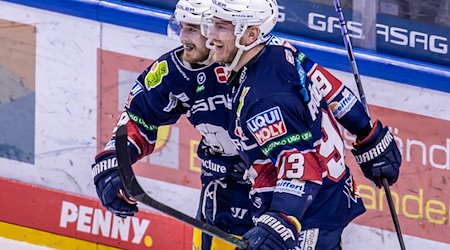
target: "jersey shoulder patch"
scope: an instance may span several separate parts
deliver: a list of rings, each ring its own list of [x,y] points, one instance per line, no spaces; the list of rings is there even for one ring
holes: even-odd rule
[[[153,64],[145,77],[144,81],[145,87],[149,90],[159,85],[162,81],[164,77],[165,76],[169,74],[169,69],[168,65],[167,60],[162,60],[164,61],[155,61]]]

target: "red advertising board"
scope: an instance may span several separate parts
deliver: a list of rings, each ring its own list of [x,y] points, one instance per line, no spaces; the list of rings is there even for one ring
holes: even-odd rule
[[[190,249],[192,240],[192,228],[165,215],[143,211],[138,212],[135,217],[121,218],[113,215],[104,209],[97,199],[88,198],[9,180],[0,178],[0,213],[0,221],[23,226],[70,237],[98,243],[119,248],[128,249],[158,249],[162,250],[171,249]]]
[[[392,187],[393,198],[402,228],[403,233],[423,238],[450,243],[448,235],[450,227],[450,191],[448,187],[450,180],[450,122],[421,115],[379,107],[371,106],[371,114],[375,117],[379,117],[383,122],[391,127],[397,143],[401,149],[403,162],[399,181]],[[368,212],[357,219],[358,223],[374,227],[393,230],[393,226],[385,196],[384,191],[375,188],[360,174],[357,178],[360,183],[359,188]],[[347,161],[353,169],[358,169],[353,157],[348,153]],[[346,141],[346,145],[350,145],[352,140],[347,131],[344,135]],[[357,170],[353,173],[361,173]]]

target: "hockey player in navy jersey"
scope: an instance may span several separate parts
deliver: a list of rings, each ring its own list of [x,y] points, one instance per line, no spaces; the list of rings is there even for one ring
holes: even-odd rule
[[[342,231],[350,221],[365,211],[354,180],[344,161],[344,145],[336,125],[336,121],[357,137],[353,152],[365,176],[380,187],[380,177],[387,178],[389,184],[395,183],[398,177],[401,157],[392,135],[378,120],[371,126],[369,118],[362,105],[351,91],[325,69],[288,44],[269,35],[277,21],[278,7],[275,0],[214,0],[211,9],[202,15],[202,33],[208,37],[208,46],[215,48],[214,60],[225,64],[233,71],[229,81],[232,86],[232,120],[229,130],[232,140],[248,167],[248,175],[253,184],[251,193],[254,206],[255,226],[243,236],[249,243],[249,249],[292,249],[296,246],[301,249],[340,249]]]
[[[211,60],[210,51],[205,45],[206,39],[200,32],[201,13],[210,7],[209,0],[180,0],[177,4],[174,17],[180,22],[179,37],[183,45],[161,56],[140,75],[133,86],[117,126],[126,124],[128,128],[129,152],[132,163],[152,153],[157,137],[157,130],[159,126],[176,123],[181,115],[186,114],[189,121],[203,135],[197,152],[202,164],[201,182],[202,187],[198,218],[229,233],[240,236],[253,227],[249,194],[251,184],[243,180],[245,166],[233,145],[227,131],[230,111],[229,98],[230,86],[226,84],[226,75],[223,66],[215,63]],[[114,135],[103,151],[95,157],[95,163],[92,167],[97,193],[103,205],[111,212],[122,217],[134,215],[138,210],[136,204],[124,191],[118,174],[115,150],[115,140]],[[194,230],[194,249],[235,249],[230,244]],[[97,166],[108,166],[101,169]]]

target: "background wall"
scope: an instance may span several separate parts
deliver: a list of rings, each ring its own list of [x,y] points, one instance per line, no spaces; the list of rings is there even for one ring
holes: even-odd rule
[[[72,245],[83,248],[190,249],[190,228],[145,206],[136,218],[120,219],[105,211],[97,201],[90,170],[94,155],[106,142],[135,77],[149,64],[167,51],[177,46],[178,42],[167,38],[164,33],[169,13],[162,11],[117,2],[92,0],[34,1],[0,1],[0,177],[0,236],[32,241],[34,235],[44,235],[45,242],[36,238],[35,242],[58,248],[70,249]],[[401,180],[392,188],[397,209],[408,249],[449,249],[450,239],[446,236],[450,226],[450,145],[449,68],[425,63],[358,51],[358,61],[372,116],[391,126],[404,158]],[[177,125],[162,128],[155,153],[135,165],[141,183],[152,196],[193,216],[196,210],[199,182],[199,163],[194,153],[199,137],[183,118]],[[348,162],[354,168],[368,212],[348,228],[344,236],[344,249],[394,249],[398,246],[383,192],[372,187],[361,174],[350,155]],[[340,46],[280,34],[302,48],[305,53],[329,69],[353,88],[354,82],[345,52]],[[342,132],[348,149],[353,139],[348,133]]]

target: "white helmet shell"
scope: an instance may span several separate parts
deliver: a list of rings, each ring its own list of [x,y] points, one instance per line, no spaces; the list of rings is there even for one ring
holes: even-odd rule
[[[179,0],[176,5],[176,8],[174,14],[176,19],[180,22],[185,22],[190,24],[199,25],[201,24],[201,20],[202,14],[205,11],[210,9],[211,4],[211,0]]]
[[[268,39],[268,35],[277,23],[278,15],[278,6],[276,0],[212,0],[211,11],[210,15],[232,22],[235,27],[235,35],[239,40],[248,27],[253,26],[258,26],[261,32],[256,44],[251,47],[264,42]],[[245,48],[246,51],[248,48]]]
[[[204,12],[202,16],[201,31],[204,36],[208,37],[208,35],[211,30],[213,23],[212,18],[214,17],[229,21],[235,26],[234,33],[236,37],[235,41],[235,45],[238,49],[231,63],[227,65],[228,70],[233,70],[238,63],[244,51],[247,51],[253,48],[259,44],[265,43],[270,37],[270,33],[275,26],[278,20],[278,5],[276,0],[212,0],[212,4],[210,10]],[[258,26],[260,30],[259,37],[252,43],[248,45],[244,45],[239,42],[249,26]],[[207,43],[207,48],[213,48],[212,41],[208,38]]]

